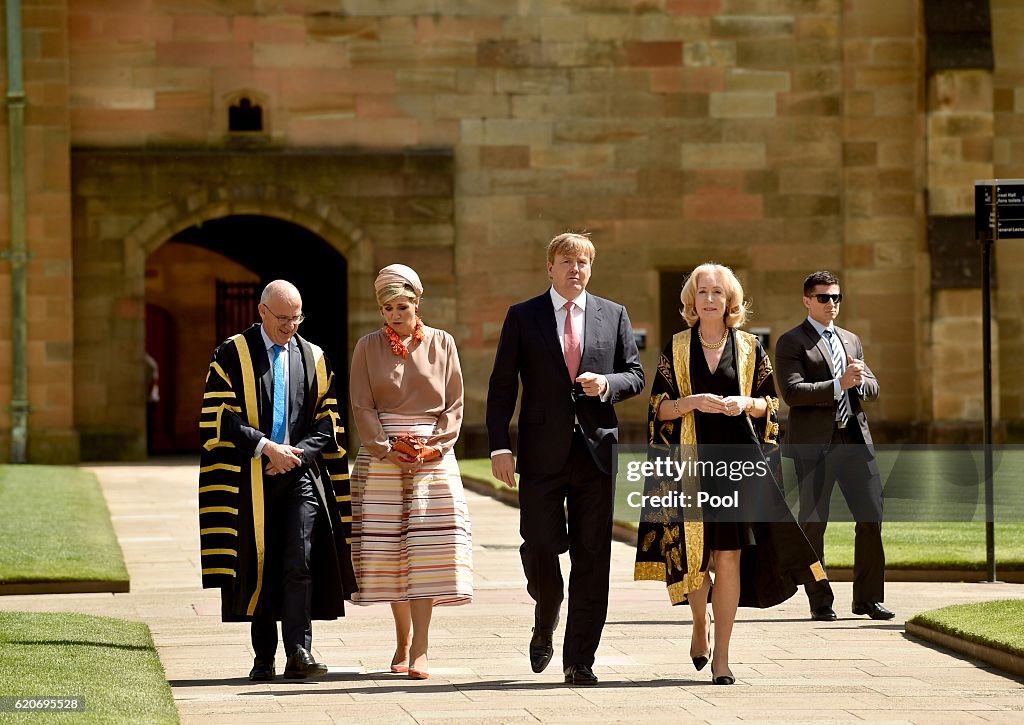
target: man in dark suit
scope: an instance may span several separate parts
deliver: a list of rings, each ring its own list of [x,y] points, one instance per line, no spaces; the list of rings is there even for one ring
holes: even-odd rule
[[[793,457],[800,488],[799,521],[821,561],[825,561],[823,547],[831,494],[837,480],[855,521],[855,553],[852,613],[880,620],[891,619],[895,614],[884,606],[884,551],[881,537],[882,485],[866,415],[861,404],[879,397],[878,381],[863,360],[863,346],[858,336],[833,324],[839,312],[842,296],[838,278],[828,271],[818,271],[808,276],[804,283],[803,303],[809,314],[805,321],[780,337],[776,347],[776,373],[782,397],[790,408],[784,450],[787,456]],[[805,584],[813,621],[835,621],[834,595],[827,581]]]
[[[597,684],[592,668],[607,613],[613,506],[612,453],[618,437],[618,423],[613,404],[642,392],[645,378],[625,307],[585,292],[596,250],[586,235],[564,234],[555,237],[548,246],[547,270],[553,286],[539,296],[509,308],[503,327],[488,390],[487,421],[494,476],[515,488],[516,461],[512,452],[509,430],[521,382],[523,393],[518,425],[519,447],[521,555],[530,593],[536,603],[534,629],[530,645],[531,666],[536,673],[544,670],[553,655],[552,639],[564,593],[558,555],[569,550],[572,564],[563,657],[565,682],[578,685]]]
[[[280,279],[266,286],[258,308],[262,321],[218,346],[207,377],[200,428],[203,442],[199,493],[203,586],[222,589],[222,618],[226,621],[251,621],[251,636],[255,657],[250,680],[273,680],[280,619],[287,661],[283,676],[301,680],[326,674],[328,668],[311,657],[312,619],[333,619],[344,614],[344,598],[356,589],[350,554],[351,507],[344,442],[331,368],[321,349],[295,334],[303,318],[301,297],[294,285]]]

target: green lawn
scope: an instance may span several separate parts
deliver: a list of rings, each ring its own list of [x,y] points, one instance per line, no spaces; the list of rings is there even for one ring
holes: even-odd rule
[[[883,525],[883,538],[886,551],[886,567],[892,569],[930,569],[953,568],[984,570],[986,565],[985,552],[985,525],[983,521],[924,522],[920,521],[886,521]],[[884,451],[878,456],[886,481],[899,483],[893,490],[905,491],[909,487],[907,480],[919,481],[921,486],[934,479],[928,470],[935,470],[934,476],[939,477],[943,461],[939,456],[922,457],[916,462],[913,455],[887,456]],[[1024,522],[996,523],[995,530],[996,555],[999,570],[1024,570]],[[835,521],[829,524],[826,534],[827,566],[848,567],[853,565],[854,526],[852,522]],[[620,480],[616,489],[616,520],[635,526],[638,512],[628,505],[626,499],[630,492],[641,489],[641,484],[631,485]],[[488,482],[497,488],[506,487],[491,477],[489,459],[467,459],[459,461],[464,475]],[[1008,460],[1001,460],[997,476],[1001,483],[996,489],[1001,501],[1012,496],[1007,491],[1013,472]],[[784,459],[784,480],[792,481],[792,462]],[[795,490],[788,485],[787,499],[795,510]],[[909,468],[912,475],[899,476],[901,469]],[[910,497],[898,500],[904,503],[911,501]],[[941,471],[948,476],[949,466]]]
[[[1024,620],[1024,600],[1019,599],[955,605],[921,613],[913,617],[910,622],[973,642],[986,645],[1024,657],[1024,629],[1021,625]]]
[[[167,681],[146,624],[109,618],[65,613],[0,613],[0,695],[40,698],[85,697],[85,711],[76,713],[24,715],[17,720],[53,723],[178,723],[178,716]],[[0,721],[15,717],[9,713],[0,715]]]
[[[111,525],[108,510],[97,480],[93,474],[70,467],[23,465],[1,465],[0,470],[0,510],[3,522],[0,526],[0,582],[65,581],[126,581],[128,577],[121,550]]]

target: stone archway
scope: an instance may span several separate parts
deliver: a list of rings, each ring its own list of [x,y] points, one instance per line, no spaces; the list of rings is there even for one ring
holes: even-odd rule
[[[348,261],[348,327],[350,344],[378,323],[371,282],[379,266],[398,260],[414,265],[430,282],[438,309],[455,315],[454,273],[453,168],[451,152],[420,150],[390,153],[282,150],[240,153],[191,150],[159,151],[75,150],[72,155],[75,327],[75,423],[81,438],[82,457],[88,459],[137,459],[145,456],[144,276],[146,255],[183,230],[209,220],[238,215],[268,216],[297,224],[322,238]],[[442,312],[438,323],[453,325]]]

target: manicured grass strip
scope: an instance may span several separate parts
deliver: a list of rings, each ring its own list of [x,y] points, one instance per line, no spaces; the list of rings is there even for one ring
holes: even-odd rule
[[[947,522],[943,523],[883,522],[882,529],[887,569],[954,569],[985,570],[985,523]],[[998,570],[1024,570],[1024,523],[996,523],[995,528],[995,551]],[[854,522],[838,522],[828,524],[825,540],[826,565],[832,567],[852,567],[854,559]]]
[[[995,648],[1024,658],[1024,629],[1021,625],[1024,620],[1024,599],[1017,599],[968,604],[953,605],[921,613],[913,617],[909,622],[972,642]]]
[[[109,513],[98,482],[93,474],[70,467],[23,465],[2,465],[0,469],[0,510],[3,514],[3,524],[0,529],[0,582],[63,581],[125,581],[128,575],[119,545],[110,522]]]
[[[142,623],[77,614],[0,612],[0,695],[47,698],[85,697],[85,711],[80,713],[29,715],[19,719],[45,719],[45,723],[178,723],[178,717],[170,689],[147,626]],[[0,715],[0,721],[9,715]]]

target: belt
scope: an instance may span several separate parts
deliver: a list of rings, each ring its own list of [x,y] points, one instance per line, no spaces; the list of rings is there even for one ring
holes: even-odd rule
[[[835,428],[842,430],[847,428],[850,424],[850,420],[849,418],[844,421],[835,420],[834,422]]]

